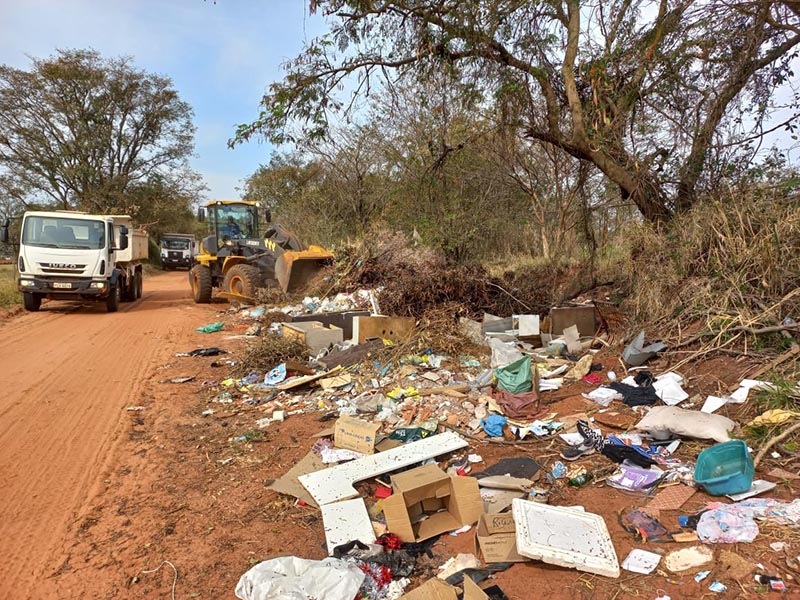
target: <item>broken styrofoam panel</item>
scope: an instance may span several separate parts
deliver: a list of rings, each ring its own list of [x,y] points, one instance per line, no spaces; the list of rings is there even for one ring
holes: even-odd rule
[[[619,577],[620,569],[616,553],[604,520],[600,515],[518,499],[511,504],[516,528],[518,554],[552,564],[614,578]]]
[[[514,315],[513,318],[517,320],[518,330],[520,337],[538,336],[540,333],[540,319],[539,315]]]
[[[376,538],[363,498],[357,498],[350,500],[321,505],[321,510],[328,552],[331,556],[337,546],[356,540],[366,544],[374,543]]]
[[[320,506],[326,504],[355,497],[358,493],[353,486],[354,483],[405,467],[420,463],[428,459],[466,447],[469,443],[454,432],[444,432],[379,453],[298,477],[300,482]]]
[[[640,549],[633,549],[626,558],[622,561],[622,567],[627,570],[635,573],[646,574],[652,573],[656,568],[662,557],[658,554]]]

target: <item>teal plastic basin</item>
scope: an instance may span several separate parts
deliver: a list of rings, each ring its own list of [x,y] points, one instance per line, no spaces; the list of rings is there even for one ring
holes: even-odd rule
[[[750,489],[754,475],[754,463],[748,452],[746,444],[739,439],[715,445],[701,452],[697,460],[694,475],[695,482],[703,487],[709,494],[717,496],[742,493]]]

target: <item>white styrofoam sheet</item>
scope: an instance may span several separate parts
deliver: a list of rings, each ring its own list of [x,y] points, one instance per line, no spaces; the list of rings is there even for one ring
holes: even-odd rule
[[[320,506],[333,502],[352,498],[358,495],[357,490],[352,486],[356,482],[422,462],[430,458],[466,447],[469,443],[454,432],[445,432],[394,448],[309,474],[299,476],[298,480]]]
[[[331,556],[337,546],[356,540],[369,544],[377,541],[363,498],[357,498],[350,500],[321,505],[321,510],[328,552]]]
[[[552,564],[614,578],[619,577],[620,569],[616,553],[604,520],[600,515],[518,499],[514,499],[512,505],[512,512],[515,520],[517,550],[521,555]]]

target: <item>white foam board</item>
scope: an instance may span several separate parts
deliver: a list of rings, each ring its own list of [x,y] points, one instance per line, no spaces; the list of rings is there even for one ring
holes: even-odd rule
[[[321,505],[321,510],[328,552],[331,556],[336,547],[354,540],[358,540],[366,544],[370,544],[377,541],[363,498],[348,500]]]
[[[467,441],[454,432],[444,432],[382,452],[298,477],[300,482],[320,506],[330,503],[355,497],[359,494],[352,484],[357,482],[405,467],[420,463],[430,458],[460,449],[468,445]]]
[[[616,553],[604,520],[600,515],[518,499],[514,499],[512,505],[512,511],[515,522],[517,550],[519,554],[547,563],[614,578],[619,577],[620,569]]]

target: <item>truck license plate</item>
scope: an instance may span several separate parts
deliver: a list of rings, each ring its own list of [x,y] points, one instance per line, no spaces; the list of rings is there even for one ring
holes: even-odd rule
[[[54,282],[52,287],[59,289],[69,289],[73,288],[71,283],[59,282]]]

